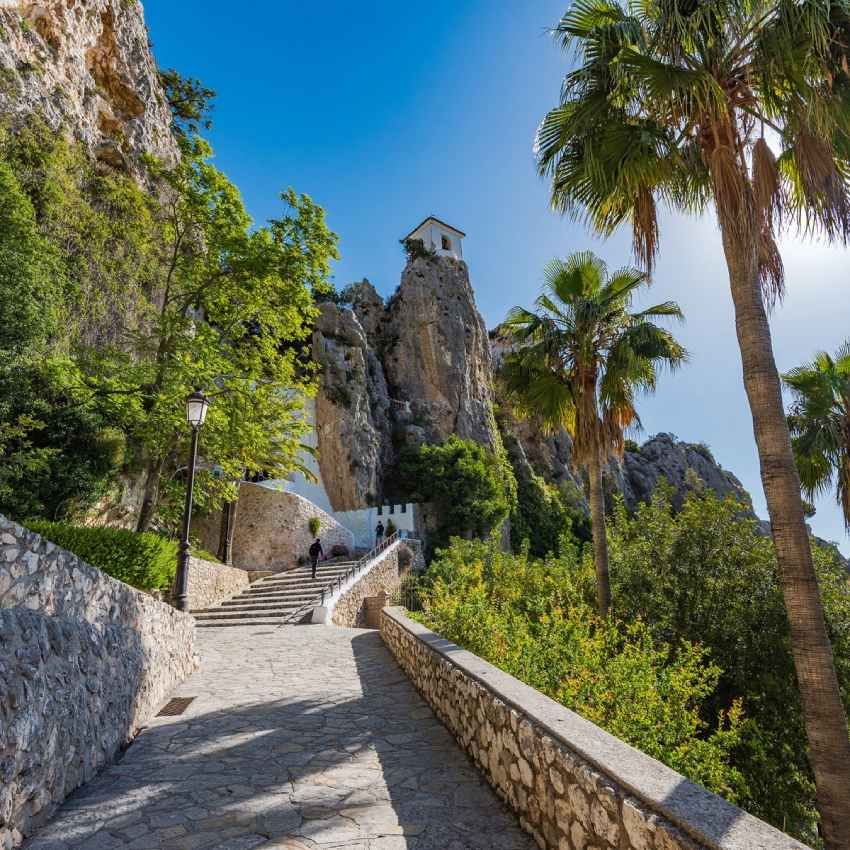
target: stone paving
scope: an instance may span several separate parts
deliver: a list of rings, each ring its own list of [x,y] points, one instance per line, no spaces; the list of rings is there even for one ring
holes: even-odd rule
[[[121,760],[69,797],[51,822],[24,845],[26,850],[306,850],[310,848],[355,848],[359,850],[529,850],[533,845],[415,690],[374,631],[320,626],[207,628],[197,634],[202,666],[174,695],[197,697],[180,718],[157,718],[132,744]]]

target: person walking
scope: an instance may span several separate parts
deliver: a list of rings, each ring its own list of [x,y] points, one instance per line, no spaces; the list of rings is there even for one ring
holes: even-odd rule
[[[376,547],[380,546],[383,540],[385,532],[384,525],[380,519],[375,529],[376,543]]]
[[[317,537],[309,549],[309,554],[312,570],[312,579],[316,579],[317,568],[320,557],[324,557],[324,554],[320,539]]]

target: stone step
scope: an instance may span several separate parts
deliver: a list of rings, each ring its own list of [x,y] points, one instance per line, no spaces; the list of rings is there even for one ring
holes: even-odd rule
[[[230,600],[215,607],[205,610],[228,610],[237,611],[252,608],[257,606],[283,608],[290,608],[314,602],[317,604],[321,597],[319,596],[310,595],[293,599],[281,599],[261,597],[254,600]]]
[[[265,618],[282,620],[290,616],[297,610],[297,606],[290,609],[279,609],[272,611],[244,612],[223,612],[218,609],[212,612],[199,613],[194,616],[197,621],[218,621],[241,620],[251,620],[259,618]]]
[[[272,592],[261,594],[251,594],[241,595],[225,601],[227,602],[241,604],[250,604],[277,600],[282,602],[305,598],[312,598],[321,594],[321,589],[308,589],[310,590],[288,592],[284,593]]]
[[[297,584],[301,582],[329,579],[347,574],[353,567],[349,567],[345,569],[322,570],[318,569],[316,579],[313,579],[312,573],[308,572],[294,576],[282,578],[271,577],[254,583],[249,587],[265,587],[273,585],[282,585]]]
[[[292,598],[303,596],[318,595],[326,585],[318,585],[313,587],[302,588],[285,591],[270,590],[263,592],[245,593],[233,598],[248,600],[265,599],[271,597],[283,599]]]
[[[244,605],[233,605],[227,602],[221,604],[221,606],[195,610],[191,612],[193,615],[206,614],[234,614],[239,615],[245,612],[258,611],[278,611],[282,612],[293,611],[311,601],[312,598],[302,600],[298,600],[290,602],[260,602]]]
[[[286,620],[276,619],[254,619],[252,620],[237,620],[215,621],[196,621],[196,628],[212,628],[235,627],[242,626],[246,627],[269,626],[273,626],[277,627],[285,624]]]
[[[264,595],[271,593],[293,593],[314,591],[318,591],[333,584],[337,584],[337,580],[329,581],[324,581],[318,580],[314,582],[305,582],[297,585],[277,586],[272,586],[247,589],[240,594],[245,596]]]

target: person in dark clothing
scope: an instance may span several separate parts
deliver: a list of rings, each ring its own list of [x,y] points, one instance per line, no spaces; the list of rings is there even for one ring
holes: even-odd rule
[[[385,529],[383,523],[379,520],[375,530],[376,542],[376,547],[380,545],[383,539],[385,533]]]
[[[320,538],[316,538],[316,539],[309,549],[309,553],[312,570],[312,578],[315,579],[316,577],[317,568],[320,557],[325,557],[321,543]]]

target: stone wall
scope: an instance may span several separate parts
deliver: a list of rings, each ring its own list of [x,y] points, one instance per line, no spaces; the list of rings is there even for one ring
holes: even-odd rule
[[[13,846],[44,822],[69,792],[95,775],[164,703],[169,693],[195,669],[194,619],[114,579],[52,543],[0,516],[0,849]]]
[[[188,580],[189,610],[196,611],[210,607],[235,595],[250,584],[250,574],[245,570],[192,557],[189,559]]]
[[[233,536],[232,559],[234,565],[246,570],[281,570],[293,568],[301,556],[306,557],[313,538],[307,525],[312,517],[318,517],[321,523],[320,536],[325,550],[329,555],[334,545],[341,545],[353,553],[354,545],[353,534],[341,525],[329,514],[308,500],[294,493],[251,483],[243,483],[240,487],[236,521]],[[220,513],[193,522],[193,533],[198,535],[204,548],[214,551],[218,548]]]
[[[397,541],[380,554],[368,567],[368,571],[354,578],[346,585],[329,602],[327,606],[331,622],[338,626],[366,628],[367,624],[366,598],[378,596],[382,591],[391,596],[399,584],[399,555],[404,547],[404,542]]]
[[[479,767],[495,790],[518,815],[522,826],[547,850],[803,850],[804,845],[716,796],[476,656],[447,641],[406,617],[400,608],[385,608],[381,617],[381,637],[426,700]]]

